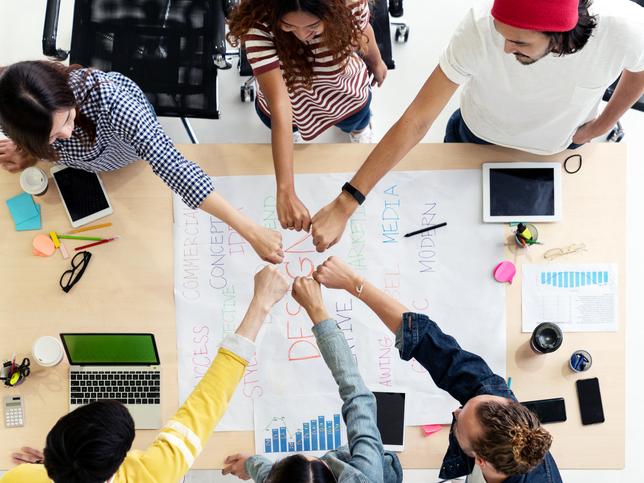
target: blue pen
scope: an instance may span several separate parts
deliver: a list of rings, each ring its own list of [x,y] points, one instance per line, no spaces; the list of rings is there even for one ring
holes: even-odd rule
[[[508,379],[507,383],[508,389],[511,389],[512,381],[512,377],[508,377]]]

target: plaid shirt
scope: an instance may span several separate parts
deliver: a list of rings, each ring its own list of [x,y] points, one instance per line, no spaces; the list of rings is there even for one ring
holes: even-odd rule
[[[80,128],[76,126],[70,139],[57,140],[52,144],[59,156],[57,163],[92,172],[110,171],[123,167],[139,159],[147,161],[156,174],[193,209],[199,207],[203,201],[214,189],[213,182],[200,167],[184,158],[177,150],[158,122],[153,109],[142,91],[133,81],[118,73],[84,69],[80,69],[70,73],[69,82],[82,113],[96,125],[96,140],[93,146],[86,146]]]

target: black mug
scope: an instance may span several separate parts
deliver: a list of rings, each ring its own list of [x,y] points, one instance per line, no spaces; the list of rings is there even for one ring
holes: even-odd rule
[[[539,324],[534,330],[530,342],[530,346],[535,353],[541,354],[553,352],[559,348],[563,341],[563,333],[557,324],[547,322]]]

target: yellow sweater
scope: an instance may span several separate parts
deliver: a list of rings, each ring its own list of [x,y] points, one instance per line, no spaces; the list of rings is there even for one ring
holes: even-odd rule
[[[134,450],[130,451],[110,483],[154,483],[168,482],[177,483],[188,471],[218,422],[225,412],[228,404],[247,366],[247,361],[230,350],[222,347],[206,374],[174,416],[164,427],[151,446],[144,451]],[[5,474],[0,480],[1,483],[51,483],[43,464],[21,464]]]

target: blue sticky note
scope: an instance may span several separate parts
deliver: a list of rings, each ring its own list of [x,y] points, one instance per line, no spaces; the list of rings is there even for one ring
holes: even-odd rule
[[[40,215],[32,196],[26,193],[22,193],[7,200],[6,203],[9,209],[15,224],[17,225],[27,220],[31,220],[35,217],[39,217]]]
[[[35,204],[38,214],[37,216],[27,220],[25,220],[20,223],[16,223],[16,231],[40,230],[41,226],[40,205]]]

